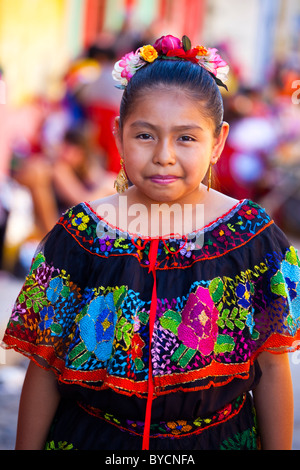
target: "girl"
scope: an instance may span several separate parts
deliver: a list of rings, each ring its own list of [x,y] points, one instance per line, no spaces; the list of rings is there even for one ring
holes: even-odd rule
[[[223,120],[223,105],[218,85],[222,85],[227,66],[214,49],[192,48],[189,40],[165,36],[154,43],[127,55],[115,65],[114,78],[120,81],[124,91],[119,117],[116,121],[116,139],[123,165],[115,185],[120,193],[99,201],[81,203],[66,212],[40,246],[15,306],[3,342],[31,358],[21,397],[16,449],[188,450],[201,449],[291,449],[293,417],[292,389],[287,354],[274,354],[295,350],[299,341],[300,264],[295,250],[261,207],[249,200],[237,201],[211,189],[211,168],[220,158],[228,132],[228,126]],[[153,211],[159,204],[165,208],[153,231]],[[165,231],[166,209],[173,207],[169,233]],[[191,226],[187,232],[182,219],[185,210],[189,210]],[[199,207],[204,209],[203,224],[199,224],[196,214]],[[207,172],[209,176],[207,187],[202,183]],[[141,216],[136,218],[137,207]]]

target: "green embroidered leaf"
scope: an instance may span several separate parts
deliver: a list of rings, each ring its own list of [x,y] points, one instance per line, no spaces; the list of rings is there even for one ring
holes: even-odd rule
[[[224,285],[222,279],[218,277],[212,280],[209,286],[209,291],[213,301],[216,303],[218,303],[221,299],[223,295],[224,289]]]
[[[177,337],[178,331],[178,327],[181,321],[181,317],[180,313],[171,310],[167,310],[164,314],[160,319],[160,323],[163,328],[168,330],[175,334]]]
[[[225,323],[228,328],[232,330],[234,329],[234,324],[231,320],[227,319],[226,319]]]
[[[139,313],[138,311],[138,316],[140,321],[145,325],[147,324],[149,318],[149,314],[145,311],[140,311]]]
[[[115,290],[113,293],[113,298],[116,309],[118,310],[122,304],[126,296],[127,292],[127,288],[126,286],[122,286],[119,288],[115,289]]]
[[[195,355],[197,351],[191,348],[188,348],[187,350],[182,356],[179,360],[179,365],[184,368],[185,368],[190,361]]]
[[[235,346],[235,342],[233,338],[231,336],[227,335],[218,335],[217,340],[214,347],[214,352],[217,354],[222,353],[229,352],[233,351]]]
[[[50,329],[54,334],[59,335],[61,334],[63,330],[61,325],[56,323],[53,323],[50,327]]]
[[[45,258],[43,254],[39,253],[35,258],[33,262],[31,268],[30,273],[31,275],[33,271],[38,268],[38,266],[44,262],[45,262]]]
[[[134,362],[135,364],[136,369],[139,371],[143,370],[144,369],[144,365],[143,361],[139,358],[135,358]]]
[[[299,266],[300,268],[300,261],[298,257],[296,249],[293,247],[291,247],[287,253],[286,256],[286,261],[292,265]]]
[[[285,283],[284,278],[280,270],[272,277],[271,282],[271,291],[274,293],[284,297],[287,297],[287,295],[285,287]]]
[[[67,298],[69,296],[70,292],[70,288],[68,286],[64,286],[61,292],[61,296],[65,298]]]
[[[237,319],[237,320],[234,321],[235,325],[241,330],[243,330],[245,326],[245,324],[241,321]]]

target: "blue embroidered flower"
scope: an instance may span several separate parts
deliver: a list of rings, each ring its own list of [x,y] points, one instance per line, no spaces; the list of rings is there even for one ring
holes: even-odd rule
[[[49,307],[45,307],[41,310],[40,315],[41,321],[39,325],[40,330],[43,331],[50,327],[52,324],[54,320],[55,312],[52,306],[47,306]]]
[[[49,286],[46,292],[47,298],[51,303],[55,303],[58,299],[61,292],[63,288],[63,281],[60,277],[56,277],[50,280]]]
[[[80,321],[79,324],[81,337],[88,351],[92,352],[101,361],[106,361],[111,357],[113,345],[115,327],[117,318],[113,297],[113,293],[110,293],[105,296],[99,296],[92,300],[86,313]]]
[[[251,303],[251,286],[249,281],[245,282],[247,283],[239,283],[236,289],[236,294],[238,298],[237,302],[239,306],[245,308],[243,309],[247,309],[250,307]]]

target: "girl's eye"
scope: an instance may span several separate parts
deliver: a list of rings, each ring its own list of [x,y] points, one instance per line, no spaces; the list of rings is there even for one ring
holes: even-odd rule
[[[181,136],[179,140],[180,140],[184,142],[192,142],[196,140],[192,137],[190,136],[189,136]]]
[[[146,133],[141,133],[143,134],[139,134],[137,137],[137,139],[144,140],[148,140],[152,138],[152,136],[151,135]]]

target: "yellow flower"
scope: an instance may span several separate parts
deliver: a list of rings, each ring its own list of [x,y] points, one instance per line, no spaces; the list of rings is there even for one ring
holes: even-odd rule
[[[78,213],[76,217],[72,220],[72,225],[76,227],[81,231],[84,231],[87,227],[87,223],[89,222],[90,218],[82,212],[80,213]]]
[[[208,54],[208,50],[203,46],[196,46],[196,48],[198,52],[197,51],[197,56],[207,56]]]
[[[143,46],[139,51],[140,56],[146,61],[151,63],[152,62],[157,59],[158,55],[157,51],[156,50],[153,46],[149,45],[145,46]]]

